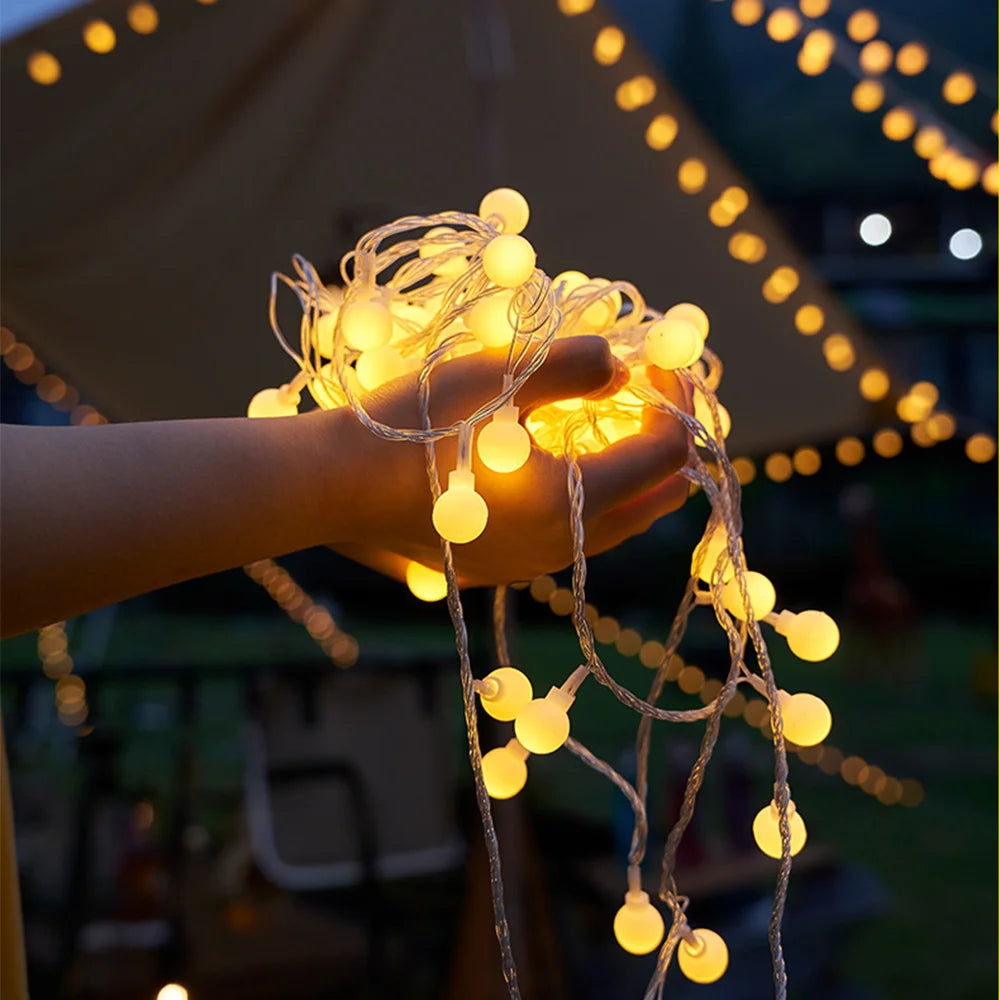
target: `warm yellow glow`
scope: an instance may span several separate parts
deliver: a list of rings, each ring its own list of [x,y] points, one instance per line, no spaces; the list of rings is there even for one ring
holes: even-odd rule
[[[731,15],[736,23],[742,26],[749,26],[755,24],[764,14],[764,5],[762,0],[733,0],[731,7]]]
[[[332,362],[324,365],[319,369],[318,377],[311,379],[308,385],[310,393],[322,409],[333,409],[346,404],[346,398],[336,378]],[[354,375],[353,369],[349,369],[347,375],[349,379]]]
[[[913,146],[916,154],[925,159],[929,159],[939,154],[946,148],[947,140],[943,131],[935,126],[924,126],[918,130],[914,138]]]
[[[799,9],[804,16],[810,18],[818,18],[824,16],[828,11],[830,4],[830,0],[799,0]]]
[[[660,114],[653,118],[646,130],[645,139],[650,148],[657,150],[664,150],[672,144],[678,132],[678,123],[673,116],[666,114]]]
[[[782,857],[782,848],[779,821],[779,809],[773,801],[759,811],[753,822],[753,834],[756,844],[764,853],[773,858],[778,859]],[[807,831],[801,816],[795,808],[793,802],[789,801],[788,816],[790,831],[790,856],[798,855],[807,840]]]
[[[504,291],[487,296],[479,300],[467,315],[467,323],[470,330],[479,342],[490,348],[506,347],[514,337],[515,330],[510,321],[510,303],[514,292]]]
[[[613,925],[614,935],[620,946],[631,954],[641,955],[650,953],[657,948],[662,940],[665,928],[663,919],[656,908],[650,903],[648,894],[640,890],[631,890],[626,893],[624,905],[617,911]]]
[[[742,187],[736,186],[730,186],[725,189],[719,197],[719,201],[725,205],[728,209],[736,214],[739,214],[746,210],[749,204],[749,197],[746,191]]]
[[[694,389],[694,416],[705,428],[710,437],[715,438],[715,425],[710,405],[700,390]],[[728,437],[731,429],[731,418],[727,410],[721,403],[717,403],[718,419],[723,438]],[[694,438],[697,445],[704,446],[704,440],[699,435]]]
[[[875,80],[865,79],[858,82],[852,90],[852,103],[858,111],[868,113],[877,110],[882,104],[884,100],[884,88],[881,83]]]
[[[105,20],[95,20],[88,23],[83,30],[83,40],[87,48],[98,54],[104,54],[114,50],[116,43],[116,36],[114,30]]]
[[[910,429],[911,440],[919,447],[930,447],[937,443],[937,439],[932,436],[927,428],[925,420],[913,424]]]
[[[623,82],[617,87],[615,96],[616,102],[621,109],[627,111],[632,111],[648,104],[653,100],[656,94],[656,86],[653,80],[647,75],[639,75]]]
[[[901,75],[914,76],[920,74],[926,67],[928,63],[928,56],[926,48],[918,42],[910,42],[901,46],[896,55],[896,68]]]
[[[732,460],[733,469],[736,474],[738,480],[741,485],[746,485],[752,482],[756,476],[756,467],[753,461],[745,457],[738,457]]]
[[[624,656],[629,657],[636,656],[641,650],[643,643],[641,635],[635,629],[629,628],[621,630],[615,641],[615,647],[618,653]]]
[[[875,433],[872,444],[873,448],[878,455],[885,458],[890,458],[899,454],[903,446],[902,436],[893,428],[884,428]]]
[[[722,228],[729,226],[735,221],[738,213],[733,212],[727,205],[719,199],[711,204],[708,214],[712,224]]]
[[[733,234],[729,241],[728,247],[730,255],[736,259],[748,263],[758,263],[766,254],[766,243],[761,237],[751,233],[741,231]]]
[[[340,321],[344,339],[349,347],[362,351],[373,350],[389,343],[393,328],[393,318],[388,308],[375,298],[367,300],[354,301],[342,307],[340,311]]]
[[[433,507],[432,518],[434,527],[443,538],[455,544],[462,544],[470,542],[479,536],[485,528],[488,520],[488,508],[484,500],[475,490],[474,473],[457,470],[450,472],[448,489],[439,496]]]
[[[699,192],[704,188],[707,178],[707,168],[701,160],[696,158],[689,158],[682,162],[678,171],[678,184],[681,190],[688,194],[694,194]]]
[[[418,255],[423,259],[439,258],[434,269],[434,273],[442,276],[455,277],[463,273],[469,264],[466,258],[460,251],[465,247],[463,241],[451,227],[441,226],[430,229],[425,235],[425,240],[430,240],[434,242],[422,242]],[[454,239],[446,239],[451,235]]]
[[[51,85],[57,82],[61,76],[61,66],[58,59],[50,53],[45,51],[36,51],[31,54],[27,61],[27,69],[29,77],[35,82],[41,85]]]
[[[507,473],[518,470],[528,461],[531,451],[531,441],[527,432],[518,421],[518,407],[511,405],[504,407],[495,414],[491,422],[480,431],[477,440],[477,452],[483,464],[494,472]]]
[[[807,693],[790,694],[785,691],[779,691],[779,701],[785,738],[799,746],[814,746],[822,742],[828,736],[832,726],[832,717],[829,709],[825,702],[817,696]]]
[[[865,73],[875,76],[883,74],[893,65],[893,51],[890,45],[883,40],[877,39],[867,43],[861,50],[858,57],[860,67]]]
[[[126,14],[128,23],[131,29],[138,34],[149,35],[157,29],[159,22],[159,17],[156,9],[151,2],[136,2],[129,6]]]
[[[768,280],[777,293],[786,297],[795,292],[799,285],[799,276],[796,270],[789,266],[783,266],[776,269],[772,274]]]
[[[862,43],[874,38],[879,29],[879,18],[869,9],[859,9],[851,14],[847,22],[846,28],[848,36],[857,43]]]
[[[985,463],[991,460],[996,454],[996,442],[991,435],[984,433],[973,434],[965,443],[965,454],[972,461],[976,463]]]
[[[500,721],[512,721],[533,699],[533,691],[530,679],[521,671],[514,667],[504,666],[493,670],[484,680],[488,683],[493,682],[496,687],[495,693],[487,694],[480,692],[480,699],[484,709],[490,716]]]
[[[859,390],[862,397],[869,401],[877,401],[882,399],[888,394],[890,387],[890,380],[888,374],[880,368],[869,368],[864,371],[859,380]]]
[[[778,7],[768,17],[766,23],[766,30],[769,37],[776,42],[782,42],[789,41],[797,35],[801,27],[801,19],[796,11],[787,7]]]
[[[530,593],[533,599],[542,603],[546,603],[558,587],[554,578],[546,574],[535,578],[530,585]]]
[[[931,407],[939,401],[939,391],[935,385],[929,381],[918,381],[911,386],[909,392],[912,396],[926,403]]]
[[[977,162],[971,158],[958,156],[949,161],[945,169],[945,181],[956,190],[966,190],[976,185],[979,180],[980,172]]]
[[[447,595],[447,580],[444,573],[414,561],[410,561],[407,566],[405,576],[407,586],[413,595],[424,602],[435,602],[444,599]]]
[[[618,61],[624,49],[625,43],[625,36],[621,30],[613,26],[606,26],[597,34],[593,48],[593,56],[596,62],[605,66],[610,66]]]
[[[942,95],[947,102],[957,105],[966,103],[976,94],[976,83],[972,75],[966,72],[959,71],[951,74],[946,78],[942,86]]]
[[[396,348],[388,344],[379,348],[363,351],[356,363],[356,372],[359,383],[366,391],[372,391],[382,385],[405,374],[408,369],[407,363]]]
[[[700,563],[697,562],[698,556],[698,549],[696,548],[692,558],[691,575],[697,575],[701,581],[711,584],[718,560],[727,548],[727,540],[725,528],[720,524],[713,532],[702,554]],[[721,578],[725,581],[730,580],[735,573],[730,559],[727,554],[721,567]]]
[[[687,320],[664,318],[650,325],[645,338],[645,348],[647,356],[653,364],[665,370],[674,370],[689,367],[700,358],[703,348],[703,340],[697,328]]]
[[[171,983],[162,987],[157,994],[156,1000],[188,1000],[188,991],[181,985],[175,983]],[[205,3],[205,0],[200,1]]]
[[[807,476],[815,474],[821,468],[821,457],[819,452],[815,448],[806,446],[798,448],[793,454],[792,459],[794,471],[800,475]]]
[[[594,0],[558,0],[558,8],[560,12],[567,16],[574,16],[588,12],[594,7]]]
[[[949,440],[954,436],[956,429],[956,422],[953,416],[944,412],[939,412],[933,414],[927,418],[926,425],[927,432],[934,440],[939,442]]]
[[[495,799],[509,799],[522,790],[527,780],[526,755],[518,745],[516,740],[510,740],[507,745],[493,749],[483,756],[482,761],[483,778],[488,794]]]
[[[522,285],[532,275],[536,261],[536,254],[533,247],[524,237],[514,234],[504,234],[493,238],[482,251],[482,261],[485,273],[490,280],[501,287],[512,288]]]
[[[933,408],[933,403],[908,393],[898,400],[896,406],[896,412],[899,418],[908,423],[915,423],[927,417]]]
[[[498,188],[488,193],[481,201],[478,213],[484,220],[496,215],[501,221],[501,228],[504,233],[517,234],[523,231],[529,221],[530,208],[526,199],[520,192],[510,188]]]
[[[984,190],[991,195],[997,196],[998,192],[998,166],[997,162],[993,162],[984,168],[981,177],[981,183]]]
[[[254,418],[283,417],[296,415],[298,411],[298,400],[297,395],[293,395],[279,388],[265,388],[254,395],[248,404],[247,417]]]
[[[517,716],[515,722],[515,733],[518,740],[530,753],[547,754],[555,751],[565,743],[570,731],[570,722],[565,706],[567,697],[556,688],[552,688],[546,697],[533,699]]]
[[[764,468],[765,475],[771,480],[775,482],[785,482],[790,478],[793,472],[793,466],[789,457],[785,454],[780,452],[769,455],[765,461]]]
[[[957,151],[951,147],[947,147],[939,153],[931,157],[928,163],[928,171],[937,179],[944,180],[951,165],[958,157]]]
[[[991,127],[992,131],[996,134],[998,133],[998,110],[995,109],[991,117],[990,122]]]
[[[821,308],[814,304],[803,304],[796,312],[794,320],[796,328],[801,334],[809,336],[818,333],[824,323],[824,314]]]
[[[822,349],[826,360],[830,368],[836,371],[845,371],[852,367],[855,362],[855,352],[849,338],[842,334],[832,334],[823,341]]]
[[[916,118],[909,109],[902,107],[897,107],[887,111],[882,120],[882,129],[887,138],[894,141],[901,141],[911,137],[916,127]]]
[[[712,930],[705,928],[696,928],[691,933],[696,940],[692,944],[685,938],[681,939],[677,947],[677,959],[681,971],[689,980],[701,984],[716,982],[725,972],[728,966],[728,949],[722,937]]]
[[[759,620],[771,612],[774,608],[776,601],[776,594],[772,583],[764,574],[750,570],[746,575],[747,593],[749,597],[753,619]],[[738,585],[738,581],[734,578],[727,583],[723,592],[723,604],[727,611],[741,621],[746,620],[746,608]]]
[[[842,464],[846,466],[854,466],[859,464],[864,458],[865,451],[863,443],[857,437],[846,437],[837,442],[835,449],[836,459]]]
[[[804,47],[799,52],[797,56],[797,65],[799,69],[804,75],[811,76],[817,76],[822,74],[829,68],[830,62],[830,56],[815,51],[809,50]]]
[[[620,634],[620,624],[613,616],[601,616],[597,620],[593,625],[594,636],[596,641],[602,644],[611,644],[615,642]]]
[[[817,29],[809,32],[803,40],[803,50],[813,55],[828,58],[835,52],[836,43],[834,35],[825,29]]]
[[[671,306],[664,314],[664,319],[685,321],[694,325],[703,341],[708,337],[710,326],[709,318],[706,312],[694,303],[682,302]]]

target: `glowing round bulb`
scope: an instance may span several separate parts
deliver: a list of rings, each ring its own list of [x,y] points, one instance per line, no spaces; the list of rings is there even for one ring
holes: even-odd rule
[[[621,947],[632,954],[641,955],[650,953],[660,945],[665,931],[664,921],[658,910],[650,903],[648,894],[641,890],[629,890],[625,895],[625,903],[617,912],[614,919],[613,928],[615,937]]]
[[[879,19],[872,11],[865,9],[860,9],[852,13],[847,22],[847,32],[852,41],[859,43],[865,42],[875,37],[879,29]]]
[[[558,273],[552,280],[552,288],[560,299],[564,299],[581,287],[589,282],[590,278],[582,272],[575,270],[569,270]]]
[[[335,331],[339,309],[334,309],[333,311],[321,314],[316,322],[314,342],[317,350],[322,357],[333,358]]]
[[[893,141],[901,141],[911,137],[916,127],[916,120],[913,114],[909,109],[902,107],[890,109],[885,115],[882,122],[882,129],[887,138]]]
[[[759,620],[771,612],[776,602],[776,591],[768,578],[759,572],[749,571],[746,575],[747,590],[754,619]],[[723,604],[730,613],[740,620],[746,620],[746,611],[737,581],[733,579],[728,582],[723,591]]]
[[[879,75],[885,72],[891,67],[893,60],[893,51],[890,45],[881,39],[876,39],[865,44],[859,54],[859,65],[866,74],[873,75]]]
[[[508,347],[516,332],[509,319],[510,304],[513,293],[506,291],[487,296],[477,301],[467,316],[467,325],[478,341],[488,348]]]
[[[706,399],[700,390],[694,390],[694,416],[706,429],[709,436],[714,439],[715,433],[712,412]],[[717,408],[723,438],[728,437],[731,429],[731,419],[727,409],[719,402]],[[700,435],[695,437],[695,443],[704,446],[705,442]]]
[[[490,469],[499,473],[510,473],[520,468],[527,462],[531,452],[531,438],[518,421],[518,407],[511,405],[504,407],[495,414],[493,420],[480,431],[477,440],[477,452],[483,463]]]
[[[902,45],[896,55],[896,67],[899,73],[909,76],[916,76],[926,68],[928,61],[927,51],[921,44],[913,42]]]
[[[517,740],[510,740],[507,745],[493,749],[483,756],[482,761],[483,778],[488,794],[495,799],[507,799],[514,796],[523,789],[527,779],[526,754],[521,747],[517,746]]]
[[[832,726],[832,715],[826,703],[817,696],[807,693],[790,694],[784,691],[779,691],[779,702],[783,723],[784,734],[787,739],[799,746],[813,746],[822,742],[828,735]]]
[[[553,752],[563,745],[570,733],[570,723],[567,711],[573,699],[557,688],[553,687],[545,698],[535,698],[515,718],[515,733],[519,742],[531,753],[546,754]]]
[[[182,985],[174,983],[169,983],[162,987],[157,994],[156,1000],[188,1000],[188,991]]]
[[[647,355],[653,364],[660,368],[668,371],[689,367],[700,358],[703,348],[703,341],[694,325],[686,320],[665,317],[651,325],[646,334],[645,345]]]
[[[816,610],[809,610],[794,614],[783,610],[779,620],[778,631],[786,637],[790,649],[798,658],[812,662],[819,662],[831,657],[838,647],[840,639],[839,629],[835,621],[826,613]]]
[[[857,110],[864,113],[873,112],[881,106],[884,100],[884,88],[877,80],[863,79],[855,86],[852,92],[852,103]]]
[[[765,28],[770,38],[777,42],[784,42],[796,37],[801,27],[801,20],[798,14],[790,8],[783,8],[779,7],[770,14],[766,22]]]
[[[952,104],[963,104],[967,102],[975,95],[976,89],[975,79],[968,72],[953,72],[947,77],[942,86],[942,94],[946,101]]]
[[[116,44],[116,36],[113,28],[104,20],[93,20],[86,25],[83,32],[83,39],[86,46],[92,51],[99,54],[105,54],[113,50]]]
[[[709,318],[705,311],[695,304],[688,302],[681,302],[668,309],[664,315],[663,319],[673,319],[684,320],[692,324],[697,330],[702,340],[706,339],[709,333]],[[729,188],[728,192],[740,191],[738,188]],[[730,195],[732,199],[736,199],[737,195]],[[742,212],[742,208],[738,209],[733,209]],[[725,191],[723,197],[727,196]],[[731,199],[730,204],[734,205]]]
[[[484,709],[490,716],[500,721],[513,721],[533,699],[533,691],[530,679],[521,671],[513,667],[506,666],[495,669],[484,679],[488,682],[494,681],[496,685],[496,693],[491,695],[480,692],[480,699]]]
[[[717,981],[725,972],[728,966],[728,949],[722,937],[715,932],[706,928],[697,928],[691,932],[697,940],[693,945],[683,938],[678,945],[678,963],[683,974],[695,983],[706,984]]]
[[[983,245],[982,238],[978,232],[970,228],[964,228],[953,233],[949,240],[949,250],[954,257],[961,260],[973,259],[981,252]]]
[[[413,595],[424,602],[435,602],[444,599],[447,595],[447,579],[444,573],[426,566],[416,561],[410,561],[406,567],[405,578],[407,586]]]
[[[614,290],[607,295],[591,303],[583,312],[579,320],[581,326],[587,330],[597,332],[604,330],[616,321],[621,309],[622,301],[620,292]],[[586,285],[593,287],[601,288],[612,284],[607,279],[598,277],[589,280]]]
[[[864,218],[859,227],[859,235],[863,242],[870,246],[880,246],[887,242],[892,233],[892,226],[890,220],[884,215],[880,213],[873,213]]]
[[[407,373],[407,364],[397,349],[388,344],[379,348],[364,351],[359,357],[356,364],[356,373],[360,384],[366,391],[371,391],[386,383]]]
[[[378,300],[354,301],[341,308],[341,325],[344,338],[349,347],[362,351],[372,350],[383,346],[391,340],[393,325],[393,318],[390,310]]]
[[[130,5],[127,11],[127,20],[130,27],[136,34],[147,35],[153,33],[159,25],[159,16],[154,6],[147,2],[137,2]]]
[[[432,517],[433,525],[440,535],[453,544],[464,544],[472,541],[482,533],[488,521],[488,508],[485,501],[475,490],[474,473],[455,469],[449,475],[449,486],[439,497],[433,506]]]
[[[491,216],[498,216],[501,221],[500,227],[505,234],[518,234],[524,230],[529,220],[530,212],[528,202],[520,192],[510,188],[498,188],[488,193],[482,200],[479,207],[480,218],[487,219]]]
[[[61,76],[61,66],[57,58],[47,51],[35,51],[29,57],[27,63],[28,74],[33,81],[42,85],[51,85],[57,82]]]
[[[727,547],[726,529],[720,524],[715,530],[708,541],[700,567],[696,570],[693,556],[691,570],[692,576],[696,571],[700,580],[706,583],[712,583],[712,576],[719,558]],[[721,575],[724,581],[730,580],[733,576],[735,571],[728,555],[723,563]]]
[[[924,126],[915,135],[913,144],[916,154],[925,159],[929,159],[940,154],[947,147],[947,140],[943,131],[935,126]]]
[[[254,395],[248,405],[247,416],[251,418],[281,417],[297,415],[300,398],[298,393],[293,393],[284,388],[265,388]]]
[[[456,253],[456,250],[464,249],[464,242],[456,236],[454,240],[437,240],[433,242],[422,242],[419,251],[419,256],[423,259],[441,258],[435,264],[434,273],[441,276],[454,277],[464,272],[468,266],[468,259],[461,253]],[[454,228],[442,226],[431,229],[425,235],[425,239],[450,235],[456,235]]]
[[[781,859],[782,849],[779,822],[779,809],[773,801],[760,810],[753,821],[753,837],[759,849],[772,858]],[[796,810],[793,802],[789,801],[788,816],[791,837],[790,854],[794,856],[799,853],[806,842],[807,832],[805,824],[801,816]]]
[[[495,237],[487,244],[482,253],[483,267],[488,278],[497,285],[507,288],[513,288],[521,285],[529,279],[535,267],[536,255],[533,247],[524,237],[514,234],[506,234]]]

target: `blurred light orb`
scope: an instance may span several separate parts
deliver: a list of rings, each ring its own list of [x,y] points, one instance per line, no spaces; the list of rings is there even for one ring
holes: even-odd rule
[[[928,56],[926,48],[921,44],[913,42],[902,45],[896,55],[896,68],[901,75],[914,76],[922,72],[928,64]]]
[[[712,930],[705,928],[698,928],[691,931],[697,942],[692,944],[682,937],[678,944],[677,953],[678,963],[683,974],[694,983],[706,984],[717,981],[727,970],[729,957],[728,949],[722,937]]]
[[[751,26],[760,20],[764,12],[764,5],[762,0],[733,0],[731,8],[731,16],[736,23],[742,26]]]
[[[890,238],[892,234],[892,225],[888,217],[880,213],[872,213],[865,217],[859,225],[859,236],[864,243],[870,246],[880,246],[885,244]]]
[[[868,113],[875,111],[881,106],[884,100],[884,87],[877,80],[863,79],[856,84],[852,92],[852,104],[859,112]]]
[[[793,9],[786,7],[779,7],[770,14],[766,22],[766,30],[769,37],[776,42],[785,42],[790,40],[798,34],[801,28],[801,18]]]
[[[849,38],[858,43],[867,42],[875,36],[879,29],[879,18],[869,9],[859,9],[852,13],[848,19],[846,27]]]
[[[956,258],[960,260],[969,260],[975,258],[982,251],[983,245],[982,237],[976,230],[969,228],[962,228],[953,233],[949,240],[949,251]]]
[[[967,103],[976,94],[976,83],[971,74],[963,71],[951,73],[942,84],[942,95],[947,102],[956,105]]]

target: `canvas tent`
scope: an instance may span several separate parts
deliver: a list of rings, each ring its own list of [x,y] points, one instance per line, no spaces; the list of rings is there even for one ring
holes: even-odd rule
[[[483,192],[500,182],[522,189],[534,208],[528,233],[550,275],[569,267],[634,282],[660,309],[682,299],[700,303],[712,317],[711,344],[727,366],[720,397],[734,415],[731,454],[823,442],[864,427],[871,417],[851,375],[828,369],[817,338],[796,334],[792,321],[796,305],[813,301],[825,311],[826,329],[851,336],[861,363],[873,356],[865,340],[754,197],[737,225],[763,236],[769,252],[759,265],[736,262],[725,250],[732,230],[710,224],[707,207],[727,185],[745,183],[661,79],[652,105],[626,114],[613,101],[617,83],[648,68],[631,46],[611,68],[591,58],[594,33],[612,19],[597,8],[581,17],[564,18],[553,0],[455,0],[427,5],[390,0],[290,0],[280,4],[160,0],[158,31],[141,37],[126,26],[126,0],[96,0],[4,42],[2,72],[3,193],[3,322],[114,420],[136,420],[241,414],[254,391],[294,374],[267,328],[268,275],[300,252],[328,273],[361,232],[399,215],[456,208],[474,211]],[[786,304],[770,305],[760,296],[761,283],[778,264],[796,267],[802,283]],[[25,72],[26,59],[38,48],[55,53],[63,68],[58,84],[40,87]],[[650,117],[666,110],[679,121],[679,133],[669,149],[653,152],[643,139]],[[83,47],[80,31],[92,18],[104,18],[118,33],[114,51],[98,56]],[[691,156],[705,161],[709,181],[698,195],[683,194],[676,185],[677,166]]]

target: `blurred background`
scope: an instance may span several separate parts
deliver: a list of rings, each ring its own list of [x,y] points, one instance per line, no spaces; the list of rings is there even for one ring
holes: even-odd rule
[[[770,645],[780,685],[822,695],[835,717],[828,741],[790,755],[792,792],[811,836],[794,866],[784,930],[792,996],[837,1000],[992,996],[996,977],[997,8],[980,2],[802,0],[785,8],[757,1],[452,0],[420,5],[384,0],[3,2],[2,12],[2,420],[47,425],[242,414],[252,393],[292,375],[267,326],[268,277],[302,252],[332,281],[340,258],[366,230],[403,214],[474,208],[489,188],[508,183],[527,195],[540,266],[633,280],[656,307],[694,300],[709,312],[742,483],[747,558],[776,584],[779,608],[828,610],[843,631],[839,652],[820,665],[797,661],[777,635]],[[171,588],[3,642],[1,679],[32,996],[60,998],[501,997],[483,845],[467,761],[454,640],[445,609],[321,548]],[[632,814],[619,793],[566,753],[532,759],[525,791],[494,806],[525,997],[638,998],[654,962],[622,953],[610,931],[623,889]],[[719,983],[699,988],[671,969],[667,995],[756,999],[771,996],[766,928],[777,867],[754,848],[749,824],[771,795],[771,744],[761,701],[733,702],[677,870],[693,921],[727,938],[731,969]],[[680,511],[591,565],[588,589],[602,655],[619,682],[645,693],[709,510],[698,493]],[[509,594],[514,660],[543,692],[578,663],[563,574],[524,583]],[[701,734],[660,725],[652,740],[650,887]],[[711,700],[728,665],[721,632],[696,613],[662,702],[676,708]],[[573,734],[625,774],[634,771],[634,717],[593,684],[573,707]],[[489,592],[467,593],[475,673],[492,668]],[[484,749],[509,739],[509,726],[482,720]]]

